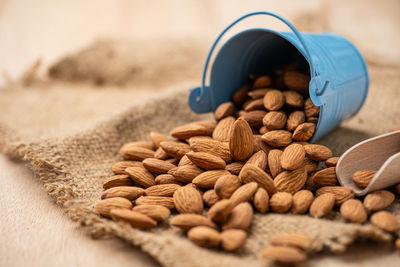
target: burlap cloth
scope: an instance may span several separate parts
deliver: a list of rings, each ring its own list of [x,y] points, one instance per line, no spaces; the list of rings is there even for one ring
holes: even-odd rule
[[[23,85],[10,85],[1,90],[0,143],[2,151],[12,156],[21,158],[27,161],[43,184],[47,192],[63,207],[72,219],[77,221],[95,237],[117,236],[141,248],[165,266],[264,266],[269,263],[259,258],[258,251],[268,245],[267,238],[282,232],[304,233],[315,239],[313,251],[329,250],[335,252],[344,251],[348,245],[359,239],[371,239],[381,241],[390,241],[392,237],[368,223],[362,225],[346,223],[333,212],[328,219],[315,219],[308,216],[279,214],[255,215],[246,245],[237,253],[227,253],[216,250],[200,248],[188,240],[179,230],[168,227],[168,222],[153,230],[145,231],[137,230],[125,225],[120,225],[99,216],[93,211],[93,204],[100,199],[104,179],[111,175],[110,166],[119,160],[118,150],[123,143],[135,140],[148,139],[148,131],[153,130],[167,134],[172,127],[194,120],[210,118],[210,115],[197,115],[191,112],[187,104],[188,89],[196,84],[192,82],[161,91],[141,92],[130,89],[121,90],[110,85],[100,88],[84,83],[61,83],[55,80],[30,82]],[[335,154],[339,155],[352,145],[364,139],[384,132],[400,124],[400,100],[399,96],[400,80],[400,68],[396,66],[386,66],[378,64],[372,59],[368,60],[371,82],[369,97],[361,112],[324,138],[320,142],[332,148]],[[400,219],[400,206],[397,202],[392,209]],[[102,77],[101,83],[115,83],[114,79]],[[203,62],[199,61],[192,67],[200,69]],[[62,76],[62,67],[55,76]],[[100,82],[92,76],[89,81]],[[79,77],[80,82],[86,79]]]

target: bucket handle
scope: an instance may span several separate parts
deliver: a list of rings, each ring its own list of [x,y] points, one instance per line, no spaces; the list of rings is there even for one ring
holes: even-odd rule
[[[201,103],[203,98],[205,85],[206,75],[210,59],[215,48],[220,40],[226,32],[239,22],[243,20],[248,17],[258,15],[266,15],[274,17],[278,19],[287,25],[294,33],[299,40],[303,47],[305,51],[308,61],[310,65],[311,73],[312,75],[314,72],[314,66],[312,60],[311,55],[307,46],[306,45],[304,40],[298,30],[287,20],[281,16],[275,13],[267,11],[255,11],[257,12],[252,12],[244,15],[240,17],[234,21],[223,30],[214,42],[207,56],[205,64],[203,68],[202,79],[200,90],[200,94],[196,98],[197,103]]]

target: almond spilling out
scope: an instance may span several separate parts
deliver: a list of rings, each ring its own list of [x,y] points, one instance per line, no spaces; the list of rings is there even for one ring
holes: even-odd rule
[[[249,158],[253,152],[253,148],[254,144],[252,131],[248,123],[240,118],[232,125],[231,129],[230,140],[229,145],[230,151],[234,159],[241,161],[245,160]]]
[[[136,160],[141,161],[147,158],[153,158],[154,156],[154,151],[148,148],[147,148],[140,146],[135,145],[137,144],[132,143],[128,143],[121,148],[119,152],[121,156],[125,159]]]
[[[346,201],[341,205],[340,210],[341,216],[351,222],[356,223],[361,223],[365,222],[367,218],[367,214],[363,205],[361,201],[357,199],[350,199]]]
[[[228,171],[224,170],[209,170],[211,171],[207,171],[200,174],[193,179],[192,183],[201,188],[213,188],[215,185],[217,181],[221,176],[227,175],[231,174]]]
[[[192,152],[194,151],[187,153],[186,156],[196,165],[201,168],[209,170],[218,169],[225,169],[226,165],[225,161],[221,158],[217,156],[204,152]]]
[[[128,174],[131,179],[138,184],[142,186],[147,187],[155,185],[155,179],[153,175],[147,170],[143,168],[139,167],[130,167],[125,170]]]
[[[175,165],[166,161],[154,158],[148,158],[144,160],[143,161],[143,166],[149,171],[153,173],[160,174],[167,174],[169,170],[176,167]]]
[[[376,211],[381,210],[386,208],[392,204],[395,198],[394,194],[392,192],[385,190],[379,190],[374,192],[370,193],[364,198],[364,202],[363,203],[366,209],[372,211]]]
[[[279,213],[284,213],[288,211],[291,207],[292,205],[293,199],[291,194],[286,192],[280,192],[276,193],[271,197],[269,202],[271,210],[274,212]]]
[[[100,214],[106,217],[110,217],[111,216],[110,211],[113,209],[131,209],[132,207],[132,203],[128,199],[120,197],[113,197],[115,198],[110,198],[104,199],[98,202],[94,205],[94,209]]]
[[[196,226],[189,230],[188,235],[189,239],[193,242],[200,246],[205,247],[213,247],[218,246],[221,241],[221,235],[219,232],[212,228],[205,226]]]
[[[222,240],[221,244],[222,248],[226,251],[234,251],[242,247],[246,241],[247,235],[245,231],[240,229],[227,229],[222,232],[221,235]]]
[[[216,228],[216,225],[208,218],[204,216],[196,214],[180,214],[175,216],[171,219],[170,224],[176,227],[180,228],[184,230],[187,230],[193,227],[200,226],[205,226],[213,228]]]
[[[242,169],[239,175],[240,180],[244,183],[256,182],[259,186],[263,188],[270,194],[274,194],[277,190],[271,177],[264,171],[258,167],[254,165],[250,164],[246,164]]]
[[[132,186],[116,186],[118,187],[113,187],[106,190],[105,190],[101,196],[102,199],[117,197],[120,197],[125,198],[131,201],[136,199],[144,194],[145,190],[143,188]]]
[[[268,155],[268,164],[270,172],[272,176],[272,177],[276,177],[277,175],[283,171],[283,169],[281,165],[281,158],[283,153],[281,150],[275,149],[273,151],[272,149]]]
[[[372,224],[385,231],[390,232],[396,232],[399,228],[398,222],[396,217],[389,212],[387,211],[380,211],[373,214],[370,219]]]
[[[305,169],[303,168],[299,168],[299,169],[291,171],[286,171],[282,172],[275,177],[274,182],[276,189],[281,192],[287,192],[293,194],[300,190],[304,185],[306,181],[307,177],[307,173]]]
[[[287,116],[284,112],[276,111],[270,111],[264,116],[263,121],[263,125],[265,125],[268,130],[275,130],[284,128],[286,124],[287,120]]]
[[[362,188],[366,188],[369,184],[377,171],[375,170],[360,170],[356,172],[352,175],[353,182],[359,187]]]
[[[258,184],[255,182],[251,182],[246,184],[245,184],[240,187],[236,190],[234,191],[230,198],[232,202],[232,205],[235,206],[242,202],[246,202],[250,200],[252,198],[256,191],[258,187]]]
[[[126,209],[113,209],[110,211],[110,215],[114,221],[121,221],[129,223],[132,227],[143,229],[152,228],[156,226],[157,222],[148,216],[138,212]]]
[[[107,190],[108,189],[115,187],[122,186],[129,186],[133,185],[133,183],[132,179],[130,179],[128,175],[120,174],[122,175],[115,175],[110,177],[105,180],[103,184],[103,188]]]
[[[218,121],[228,116],[232,115],[234,108],[234,106],[232,102],[225,102],[218,106],[218,107],[214,114],[215,119]]]
[[[112,171],[116,174],[127,174],[125,171],[126,168],[131,167],[143,167],[143,163],[140,161],[120,161],[122,162],[115,163],[112,167]]]
[[[293,195],[293,200],[291,212],[295,214],[302,214],[307,213],[310,206],[314,198],[313,194],[311,191],[307,190],[304,189],[297,192]]]
[[[300,168],[303,164],[305,155],[305,151],[302,145],[298,144],[291,144],[285,148],[281,157],[281,167],[287,170],[294,170]]]
[[[136,205],[138,206],[134,206],[132,210],[140,213],[146,215],[152,219],[159,222],[164,221],[168,218],[170,214],[170,210],[167,208],[163,206],[157,205]]]
[[[234,192],[241,186],[241,182],[238,176],[229,174],[222,175],[224,176],[219,177],[215,184],[214,189],[217,196],[222,199],[223,198],[229,198],[232,194]]]
[[[317,197],[312,203],[310,207],[310,216],[318,218],[323,217],[329,214],[331,211],[335,203],[335,195],[331,193],[326,193]]]
[[[325,186],[323,187],[322,187],[316,191],[316,196],[319,196],[326,193],[332,193],[335,197],[335,205],[340,205],[347,200],[350,199],[354,198],[355,195],[354,194],[352,190],[343,186]]]
[[[307,236],[302,234],[291,233],[287,233],[285,234],[281,234],[274,236],[268,240],[270,244],[274,245],[275,246],[285,246],[294,247],[300,249],[304,251],[308,251],[311,247],[313,240],[313,239]]]
[[[272,147],[281,147],[289,145],[292,141],[292,135],[289,131],[283,130],[274,130],[266,133],[262,136],[262,140]]]
[[[284,246],[273,246],[275,247],[270,247],[265,249],[261,251],[261,256],[265,258],[269,259],[282,264],[294,264],[299,263],[305,261],[306,257],[306,255],[300,250],[296,248]]]
[[[269,196],[267,192],[264,188],[258,188],[255,194],[254,195],[253,203],[256,210],[261,213],[265,213],[268,210],[269,206]]]
[[[252,221],[253,215],[253,210],[251,206],[248,202],[243,202],[239,204],[238,204],[231,212],[227,218],[225,223],[222,225],[223,230],[230,229],[238,229],[247,230],[249,227]]]
[[[173,195],[173,199],[175,206],[175,207],[179,212],[180,213],[190,213],[201,214],[203,210],[203,200],[201,195],[194,185],[190,184],[189,183],[188,185],[181,187],[175,191]]]
[[[334,167],[328,167],[330,168],[323,169],[315,173],[312,177],[313,182],[321,186],[332,186],[337,185],[338,181],[337,182],[336,172],[336,168]]]

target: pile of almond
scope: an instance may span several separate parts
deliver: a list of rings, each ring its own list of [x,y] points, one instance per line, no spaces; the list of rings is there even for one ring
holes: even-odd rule
[[[265,213],[269,212],[280,213],[305,214],[318,218],[325,217],[334,209],[338,209],[345,220],[355,223],[365,223],[369,214],[371,223],[388,232],[397,232],[398,226],[396,218],[385,209],[396,199],[391,191],[381,190],[368,194],[362,202],[354,197],[352,190],[339,185],[336,178],[335,167],[338,160],[327,146],[308,143],[315,131],[319,110],[307,96],[309,77],[299,72],[287,71],[280,80],[266,76],[249,79],[249,84],[238,89],[231,102],[221,104],[214,113],[217,123],[210,121],[197,121],[171,129],[172,140],[155,131],[150,133],[151,142],[139,141],[124,144],[119,152],[124,160],[111,167],[114,175],[104,181],[102,199],[94,207],[97,212],[118,222],[122,221],[140,229],[151,228],[163,223],[182,229],[191,241],[202,247],[220,247],[226,251],[235,251],[244,245],[254,212]],[[269,240],[272,246],[260,252],[265,257],[283,263],[293,263],[303,261],[312,243],[311,238],[295,233],[288,233]],[[364,170],[354,174],[354,181],[362,187],[367,185],[373,172]],[[234,106],[243,108],[235,112]]]

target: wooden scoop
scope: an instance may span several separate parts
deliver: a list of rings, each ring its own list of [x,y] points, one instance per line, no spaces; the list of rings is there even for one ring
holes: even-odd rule
[[[337,178],[341,185],[351,188],[358,197],[366,194],[369,192],[381,189],[400,183],[400,130],[399,130],[371,138],[363,141],[355,145],[346,151],[340,158],[337,164],[336,169]],[[366,188],[361,189],[353,182],[352,177],[353,173],[359,170],[363,170],[365,169],[378,170],[369,184]]]

